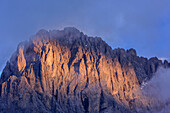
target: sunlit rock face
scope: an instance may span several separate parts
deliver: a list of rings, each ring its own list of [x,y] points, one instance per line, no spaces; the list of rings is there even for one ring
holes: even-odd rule
[[[51,31],[41,30],[32,38],[26,42],[20,43],[17,49],[4,69],[0,81],[0,112],[20,112],[35,113],[39,112],[48,113],[54,112],[65,113],[96,113],[100,112],[102,113],[107,112],[112,113],[122,113],[141,112],[137,109],[149,110],[149,106],[146,99],[142,95],[140,89],[141,83],[145,80],[149,80],[157,70],[159,66],[164,66],[163,62],[155,58],[147,59],[142,57],[138,57],[136,51],[132,49],[126,51],[123,49],[113,49],[100,38],[96,37],[89,37],[78,30],[74,28],[65,28],[63,31],[55,30]]]

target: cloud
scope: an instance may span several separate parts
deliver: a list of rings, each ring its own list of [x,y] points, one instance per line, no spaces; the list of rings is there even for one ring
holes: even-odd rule
[[[150,106],[153,108],[156,108],[156,113],[166,113],[170,112],[170,92],[169,88],[170,84],[170,69],[166,69],[161,67],[154,75],[152,79],[146,83],[143,83],[142,90],[144,94],[145,95],[152,101]],[[154,109],[151,110],[154,111]]]
[[[167,58],[162,57],[158,59],[161,60],[163,61],[166,60],[168,61],[168,58]]]

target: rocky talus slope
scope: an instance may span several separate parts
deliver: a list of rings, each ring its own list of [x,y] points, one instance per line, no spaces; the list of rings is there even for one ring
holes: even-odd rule
[[[146,111],[150,109],[146,98],[142,96],[141,89],[140,87],[142,82],[150,79],[160,66],[168,68],[170,64],[166,61],[163,63],[155,57],[149,59],[137,56],[137,52],[133,49],[125,50],[120,48],[112,50],[112,48],[100,38],[96,37],[89,37],[75,28],[66,28],[63,30],[55,30],[51,31],[41,30],[33,37],[29,41],[23,42],[19,44],[16,52],[14,53],[9,62],[7,62],[0,79],[0,112],[12,112],[39,113],[103,113],[107,112],[112,113],[127,113],[136,112]]]

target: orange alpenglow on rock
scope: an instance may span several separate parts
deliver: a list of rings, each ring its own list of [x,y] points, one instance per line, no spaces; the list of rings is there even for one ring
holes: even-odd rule
[[[160,66],[164,66],[161,60],[154,58],[149,59],[137,56],[136,51],[132,49],[126,51],[119,48],[114,50],[100,38],[89,37],[75,28],[70,27],[63,30],[53,30],[51,31],[41,30],[32,38],[29,41],[19,44],[17,51],[13,55],[10,60],[6,65],[1,76],[0,83],[0,111],[5,112],[47,112],[71,113],[76,113],[86,112],[84,113],[109,112],[120,113],[143,112],[147,111],[150,107],[146,97],[142,95],[141,88],[141,83],[145,80],[149,80]]]

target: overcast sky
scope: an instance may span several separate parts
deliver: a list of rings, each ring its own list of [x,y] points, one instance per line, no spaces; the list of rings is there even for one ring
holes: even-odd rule
[[[2,72],[2,69],[13,53],[16,49],[19,42],[26,40],[31,36],[35,34],[39,29],[62,29],[63,27],[72,26],[77,28],[81,31],[88,35],[93,36],[99,36],[109,44],[113,48],[121,47],[126,49],[133,48],[137,50],[138,55],[148,57],[156,56],[160,58],[166,58],[170,59],[170,19],[170,0],[0,0],[0,69]]]

